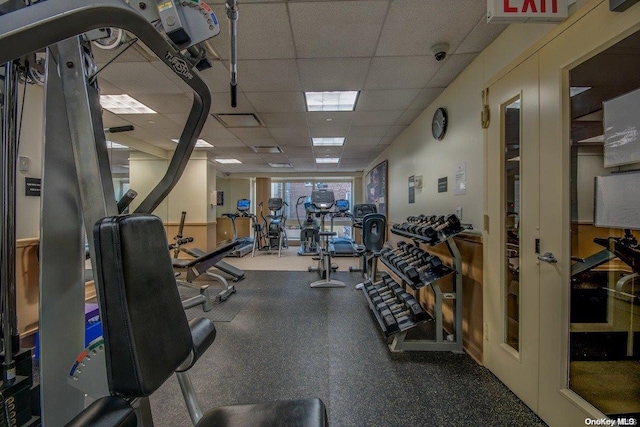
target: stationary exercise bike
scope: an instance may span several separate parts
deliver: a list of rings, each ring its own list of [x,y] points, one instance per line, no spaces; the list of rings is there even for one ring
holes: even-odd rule
[[[332,231],[320,231],[319,234],[321,241],[320,252],[318,258],[318,266],[315,268],[309,267],[308,271],[317,271],[321,279],[311,283],[309,287],[316,288],[347,287],[345,283],[340,281],[331,279],[331,272],[337,270],[337,266],[332,265],[331,259],[333,250],[333,246],[330,242],[330,237],[337,235]],[[311,208],[315,210],[321,217],[321,230],[324,230],[325,220],[326,215],[330,214],[335,202],[334,191],[323,189],[313,191],[311,197]]]
[[[282,248],[287,248],[287,238],[285,228],[286,219],[283,209],[286,204],[282,198],[270,198],[268,201],[268,208],[271,213],[266,216],[263,213],[263,202],[259,203],[260,208],[260,212],[263,222],[262,224],[254,223],[254,242],[252,254],[254,258],[256,249],[262,251],[278,250],[278,257],[280,257]]]
[[[311,209],[311,203],[308,201],[306,196],[301,196],[296,203],[296,214],[300,230],[300,248],[297,255],[306,255],[317,256],[319,253],[319,242],[320,240],[319,235],[320,227],[315,218],[315,213]],[[300,217],[298,211],[298,206],[304,205],[306,214],[306,218],[304,222],[300,222]]]

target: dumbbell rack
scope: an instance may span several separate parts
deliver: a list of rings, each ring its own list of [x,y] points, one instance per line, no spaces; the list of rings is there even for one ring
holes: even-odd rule
[[[422,236],[411,233],[404,230],[392,228],[391,233],[411,239],[417,245],[421,243],[431,246],[435,246],[444,243],[452,256],[453,268],[442,266],[434,271],[427,270],[421,277],[421,283],[414,284],[391,264],[381,259],[385,266],[405,284],[416,291],[416,299],[418,299],[420,290],[427,286],[431,287],[435,296],[434,312],[435,330],[435,339],[406,339],[407,330],[397,333],[389,347],[392,352],[413,351],[451,351],[455,353],[463,353],[462,315],[463,311],[462,302],[463,291],[462,282],[462,265],[461,256],[453,237],[465,230],[472,227],[464,225],[460,231],[448,234],[440,233],[440,238],[435,241],[429,241]],[[455,300],[453,307],[453,329],[449,335],[444,336],[442,305],[445,300]],[[443,292],[437,281],[453,273],[453,292]]]
[[[376,292],[372,294],[370,292],[376,287],[377,283],[375,283],[369,279],[364,284],[363,291],[366,299],[382,331],[385,335],[387,337],[404,332],[430,320],[428,314],[421,308],[416,300],[412,301],[421,309],[420,318],[412,319],[406,317],[403,321],[396,324],[397,330],[393,331],[388,327],[383,319],[384,315],[383,311],[391,305],[398,304],[402,304],[402,301],[397,297],[382,304],[383,308],[379,308],[373,299]],[[398,288],[402,289],[401,285],[389,277],[391,282],[390,286],[398,286]]]

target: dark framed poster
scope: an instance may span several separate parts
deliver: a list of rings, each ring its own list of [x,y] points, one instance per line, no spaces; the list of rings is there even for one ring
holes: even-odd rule
[[[386,209],[388,197],[387,192],[387,172],[388,164],[386,160],[377,165],[366,174],[365,181],[366,190],[365,199],[366,203],[375,204],[379,213],[387,215],[387,211]]]

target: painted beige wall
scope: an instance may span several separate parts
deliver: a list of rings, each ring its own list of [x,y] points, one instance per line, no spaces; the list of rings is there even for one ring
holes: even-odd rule
[[[247,178],[230,178],[217,176],[216,186],[219,191],[224,191],[224,205],[218,207],[218,216],[223,213],[230,212],[235,212],[238,199],[245,198],[250,200],[251,192],[251,181]]]
[[[133,212],[152,190],[162,177],[166,171],[169,163],[166,159],[157,157],[141,152],[131,152],[129,157],[130,173],[130,188],[138,192],[138,196],[131,203],[130,211]],[[168,220],[168,200],[164,199],[160,204],[153,212],[165,222]]]
[[[482,106],[481,92],[486,81],[546,34],[551,29],[557,24],[516,24],[510,26],[455,79],[442,93],[366,170],[365,174],[382,160],[388,160],[389,222],[403,222],[408,215],[454,213],[457,207],[462,207],[462,222],[473,224],[477,233],[481,230],[483,210],[483,178],[484,164],[483,155],[484,131],[479,123]],[[438,107],[447,108],[449,122],[447,134],[441,142],[431,136],[431,118]],[[466,161],[466,195],[454,196],[453,191],[455,166]],[[408,178],[412,175],[423,175],[423,189],[416,189],[416,203],[408,204]],[[447,176],[449,191],[445,193],[437,193],[437,179]]]
[[[40,233],[40,197],[25,197],[25,177],[41,178],[42,165],[43,125],[43,102],[44,92],[43,87],[35,85],[27,85],[24,109],[27,113],[20,129],[20,137],[19,156],[28,156],[30,161],[30,168],[28,172],[17,172],[16,205],[16,239],[38,238]],[[21,84],[19,89],[20,99],[22,99],[23,88]]]

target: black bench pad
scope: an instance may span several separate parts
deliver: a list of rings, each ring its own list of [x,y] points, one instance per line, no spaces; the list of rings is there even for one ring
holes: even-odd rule
[[[294,427],[324,427],[328,425],[325,405],[319,398],[309,398],[311,399],[268,402],[255,404],[237,405],[218,407],[206,412],[196,427]]]
[[[90,404],[89,406],[64,426],[66,427],[137,427],[137,420],[133,408],[123,398],[112,396],[108,396],[99,399]]]

